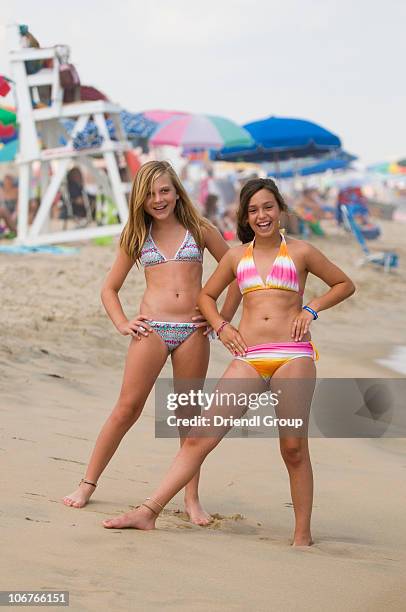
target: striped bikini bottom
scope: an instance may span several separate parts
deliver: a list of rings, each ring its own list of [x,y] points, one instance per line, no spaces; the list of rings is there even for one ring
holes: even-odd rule
[[[170,353],[177,348],[194,332],[199,329],[196,323],[190,322],[169,322],[152,320],[147,322],[150,326],[163,340]]]
[[[288,342],[286,343],[270,343],[255,345],[248,348],[245,355],[236,357],[236,359],[243,361],[252,366],[263,379],[267,381],[270,379],[279,367],[293,359],[304,357],[308,357],[317,362],[319,356],[317,351],[311,342]]]

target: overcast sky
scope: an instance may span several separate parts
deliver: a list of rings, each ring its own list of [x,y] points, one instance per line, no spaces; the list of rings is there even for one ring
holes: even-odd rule
[[[125,108],[135,112],[152,108],[174,109],[222,115],[242,123],[272,115],[299,117],[315,121],[339,135],[346,150],[357,155],[366,163],[406,156],[406,105],[405,46],[406,2],[401,0],[208,0],[197,2],[191,0],[16,0],[2,4],[2,26],[0,30],[0,73],[9,74],[4,24],[12,22],[25,23],[43,46],[65,43],[71,46],[71,59],[78,69],[82,83],[96,86]]]

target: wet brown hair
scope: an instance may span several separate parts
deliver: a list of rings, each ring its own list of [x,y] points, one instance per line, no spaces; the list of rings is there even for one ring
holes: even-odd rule
[[[286,212],[288,208],[275,182],[271,179],[266,179],[256,178],[248,181],[243,187],[240,194],[240,202],[237,214],[237,235],[243,244],[251,241],[254,239],[255,233],[249,225],[248,222],[248,208],[251,198],[260,190],[265,189],[274,195],[280,210]]]

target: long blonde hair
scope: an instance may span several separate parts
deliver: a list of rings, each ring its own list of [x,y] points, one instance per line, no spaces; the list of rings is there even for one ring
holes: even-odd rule
[[[153,218],[145,211],[144,206],[155,180],[164,174],[168,174],[178,195],[174,213],[179,221],[193,236],[199,247],[203,250],[204,244],[203,229],[213,227],[210,223],[202,217],[194,206],[179,178],[171,165],[165,161],[151,161],[142,165],[134,178],[129,203],[129,216],[120,238],[120,247],[137,263],[139,262],[141,251],[147,237]]]

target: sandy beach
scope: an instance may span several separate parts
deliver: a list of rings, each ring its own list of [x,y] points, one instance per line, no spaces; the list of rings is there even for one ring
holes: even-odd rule
[[[353,612],[401,611],[405,610],[406,532],[404,525],[405,442],[398,439],[311,439],[311,452],[315,476],[313,527],[314,547],[294,550],[288,545],[294,523],[287,476],[276,440],[226,439],[203,466],[201,500],[216,519],[207,529],[190,524],[183,513],[181,493],[167,506],[154,532],[104,530],[100,522],[138,504],[157,485],[175,453],[178,440],[154,439],[154,398],[152,393],[137,425],[129,432],[104,475],[90,504],[82,511],[64,507],[60,498],[74,490],[84,472],[94,441],[118,394],[128,340],[117,333],[105,314],[99,299],[100,284],[113,260],[115,246],[79,245],[80,253],[67,256],[31,255],[0,255],[0,274],[2,290],[0,444],[2,505],[0,511],[0,535],[2,559],[1,590],[34,589],[70,590],[70,609],[77,611],[112,610],[223,610]],[[361,252],[353,237],[327,224],[328,237],[312,239],[313,243],[348,273],[358,287],[355,296],[321,315],[311,330],[319,352],[318,375],[322,377],[400,377],[401,373],[376,362],[389,356],[396,346],[406,346],[403,303],[406,277],[405,225],[380,221],[384,238],[370,248],[395,248],[400,258],[399,271],[387,275],[373,267],[355,267]],[[135,315],[144,284],[142,271],[133,270],[120,294],[127,315]],[[209,376],[219,378],[230,359],[220,342],[213,342]],[[305,300],[324,289],[321,281],[310,277]],[[205,277],[215,266],[209,255],[205,262]],[[162,374],[170,374],[169,361]]]

